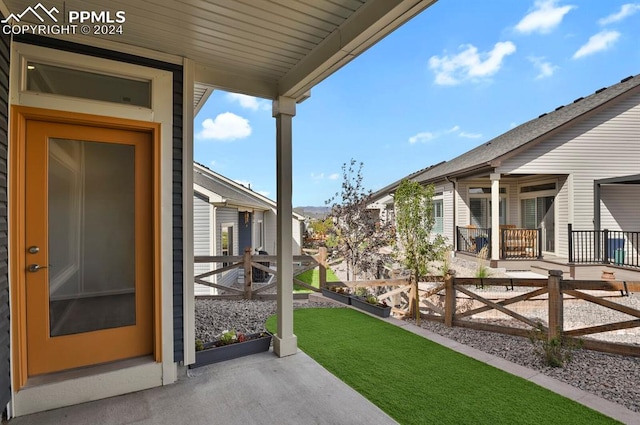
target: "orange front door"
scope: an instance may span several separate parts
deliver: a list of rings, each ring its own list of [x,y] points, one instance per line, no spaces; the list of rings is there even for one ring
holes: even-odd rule
[[[24,189],[25,209],[24,213],[25,233],[24,237],[26,313],[27,371],[30,376],[139,356],[153,354],[153,212],[152,137],[148,132],[107,128],[27,119],[26,125]]]

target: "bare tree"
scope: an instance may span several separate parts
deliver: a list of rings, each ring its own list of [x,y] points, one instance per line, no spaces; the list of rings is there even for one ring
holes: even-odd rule
[[[380,220],[378,210],[369,210],[366,206],[370,203],[371,191],[364,190],[362,170],[364,164],[351,159],[350,163],[342,166],[343,180],[340,192],[326,202],[332,207],[329,217],[333,219],[332,237],[335,241],[337,250],[344,257],[347,267],[347,280],[356,279],[367,272],[371,273],[375,270],[381,257],[379,253],[380,248],[389,245],[392,241],[390,224]]]

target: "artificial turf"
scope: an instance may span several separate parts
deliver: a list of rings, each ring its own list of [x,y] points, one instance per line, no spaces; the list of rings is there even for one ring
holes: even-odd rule
[[[318,269],[311,269],[313,270],[308,270],[295,277],[299,280],[317,288],[319,288],[319,273]],[[339,282],[340,280],[331,269],[327,268],[326,271],[326,278],[327,282]],[[294,293],[309,293],[313,291],[299,286],[294,284]]]
[[[371,401],[401,424],[533,424],[612,424],[618,422],[584,406],[525,380],[463,355],[395,326],[351,309],[335,308],[331,309],[302,309],[294,311],[294,331],[301,349],[333,374]],[[267,320],[267,329],[276,332],[275,316]]]

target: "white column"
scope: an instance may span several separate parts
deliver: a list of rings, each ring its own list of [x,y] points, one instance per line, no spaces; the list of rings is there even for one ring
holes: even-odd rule
[[[498,260],[499,258],[500,237],[499,220],[499,208],[500,198],[499,187],[500,173],[490,173],[491,187],[491,251],[491,260]]]
[[[292,119],[295,114],[295,99],[286,97],[279,97],[273,103],[273,115],[276,119],[277,200],[277,268],[278,272],[277,289],[277,333],[274,337],[274,351],[280,358],[297,353],[297,338],[293,333],[293,284],[292,213]]]

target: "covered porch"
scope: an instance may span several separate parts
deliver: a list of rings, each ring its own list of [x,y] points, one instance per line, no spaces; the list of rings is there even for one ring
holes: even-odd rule
[[[567,235],[562,235],[558,230],[558,226],[566,223],[568,207],[568,176],[558,175],[502,175],[498,173],[489,172],[459,179],[455,183],[456,217],[453,246],[457,252],[465,253],[494,261],[501,260],[532,260],[547,257],[566,257]]]
[[[4,298],[3,339],[10,341],[0,353],[7,361],[1,370],[0,405],[8,405],[7,416],[11,417],[174,383],[195,359],[193,244],[193,116],[213,89],[271,100],[275,131],[277,187],[277,256],[280,274],[277,283],[278,321],[273,352],[280,357],[297,354],[297,339],[293,332],[292,201],[292,164],[293,122],[297,104],[309,98],[313,87],[435,2],[435,0],[396,0],[314,1],[313,6],[295,2],[270,4],[225,0],[133,3],[124,1],[96,2],[51,0],[44,5],[22,0],[0,0],[0,11],[6,24],[0,56],[3,80],[0,149],[5,150],[10,196],[0,206],[8,215],[8,234],[0,248],[6,254],[1,278],[5,280],[12,299]],[[139,171],[130,182],[131,203],[136,202],[133,225],[146,245],[121,255],[135,273],[136,311],[144,320],[134,320],[144,338],[137,338],[144,363],[131,366],[125,343],[107,345],[104,333],[127,332],[127,325],[96,329],[73,339],[73,349],[44,350],[26,342],[37,329],[37,340],[51,341],[48,327],[49,295],[56,290],[49,285],[50,257],[46,241],[59,226],[51,226],[44,215],[30,214],[47,208],[25,208],[24,176],[31,167],[44,171],[36,188],[47,189],[47,180],[57,178],[34,160],[47,161],[45,135],[37,140],[42,159],[25,156],[23,147],[30,136],[23,130],[31,122],[51,129],[61,124],[74,124],[74,136],[55,136],[97,146],[105,142],[145,148],[125,149]],[[29,33],[30,23],[55,28],[70,21],[69,12],[91,10],[87,34],[65,32]],[[65,375],[41,380],[42,371],[32,369],[34,354],[45,363],[54,357],[68,362],[54,369]],[[136,141],[86,138],[97,129],[126,130],[129,136],[145,133],[145,140]],[[26,239],[27,218],[43,221],[36,243]],[[108,372],[77,376],[78,367],[101,367],[109,361]],[[117,175],[118,165],[107,164],[103,156],[94,155],[97,163]],[[118,280],[111,278],[93,297],[105,296]],[[26,290],[26,279],[38,280],[38,297]],[[82,285],[64,297],[79,298],[88,296]],[[133,234],[119,225],[107,233],[120,236]],[[78,239],[100,245],[101,239],[84,233]],[[109,23],[116,33],[92,32],[94,26],[109,29]],[[26,320],[26,311],[38,311],[38,320]],[[134,253],[149,253],[142,265]],[[80,160],[70,163],[79,170],[98,168],[79,166]],[[51,204],[64,198],[52,192]],[[38,302],[38,309],[27,309],[28,302]],[[140,97],[132,96],[133,87],[139,87]],[[99,210],[93,203],[82,211]],[[92,354],[109,352],[108,359]],[[69,219],[73,229],[81,220]],[[33,197],[49,201],[48,194]],[[68,244],[79,251],[80,243]]]

